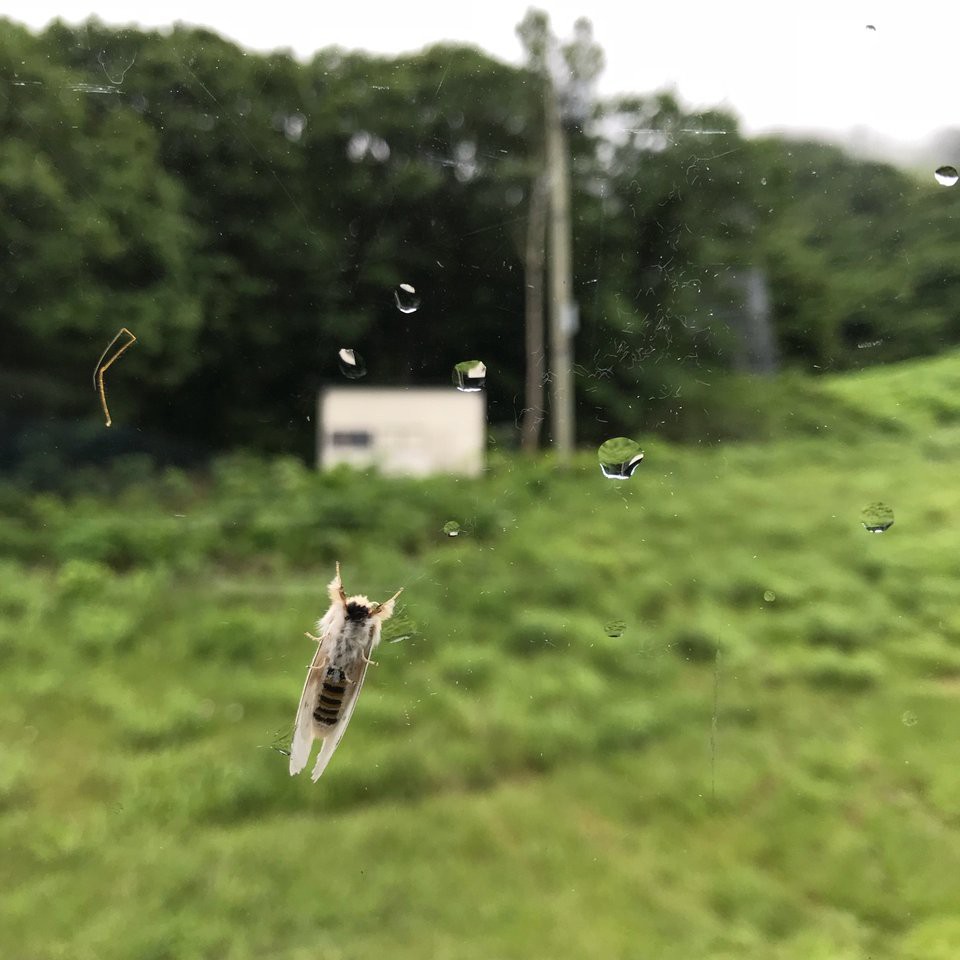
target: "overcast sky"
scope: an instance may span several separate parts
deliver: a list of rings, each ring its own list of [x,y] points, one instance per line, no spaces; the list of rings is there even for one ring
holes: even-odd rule
[[[919,141],[937,128],[960,125],[956,96],[958,54],[960,50],[960,5],[928,0],[800,0],[661,0],[550,0],[536,5],[549,12],[556,33],[569,34],[576,16],[588,14],[608,61],[599,92],[645,92],[671,85],[688,104],[733,108],[750,132],[776,128],[842,132],[864,127],[904,142]],[[403,3],[369,0],[314,1],[273,0],[258,5],[220,0],[2,0],[0,13],[38,29],[57,16],[75,24],[93,13],[106,23],[163,27],[178,20],[209,27],[256,51],[287,47],[303,58],[330,44],[388,54],[411,51],[441,40],[470,42],[507,61],[520,62],[520,47],[513,30],[530,4],[519,0],[409,0]]]

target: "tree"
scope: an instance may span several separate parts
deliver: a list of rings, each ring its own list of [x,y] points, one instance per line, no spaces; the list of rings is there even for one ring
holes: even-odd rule
[[[102,77],[80,75],[49,57],[49,39],[38,39],[9,23],[0,32],[0,74],[20,78],[0,96],[0,188],[5,212],[0,221],[0,244],[8,255],[4,296],[0,301],[0,324],[5,332],[5,360],[21,389],[15,404],[24,417],[73,416],[86,410],[99,417],[89,378],[99,353],[122,325],[137,331],[138,348],[124,359],[124,367],[142,386],[137,406],[143,409],[183,381],[196,365],[195,343],[201,320],[199,282],[194,254],[198,237],[185,213],[187,197],[180,182],[162,169],[157,135]],[[55,24],[48,34],[55,37],[65,29]]]

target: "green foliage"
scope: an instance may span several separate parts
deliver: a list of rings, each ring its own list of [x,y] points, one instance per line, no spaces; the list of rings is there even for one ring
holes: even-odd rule
[[[642,469],[628,482],[607,482],[589,452],[567,473],[544,461],[498,458],[482,479],[403,481],[347,471],[318,476],[291,459],[228,458],[201,476],[176,472],[63,496],[0,489],[5,514],[19,517],[29,537],[10,537],[0,568],[0,662],[8,690],[0,705],[6,747],[0,762],[0,876],[6,893],[0,947],[4,957],[315,956],[318,932],[345,957],[441,955],[475,957],[631,956],[638,942],[661,957],[889,960],[949,952],[960,871],[952,740],[960,671],[960,598],[950,517],[960,509],[952,462],[854,421],[844,430],[837,413],[822,437],[694,450],[652,442]],[[347,587],[380,598],[407,587],[341,750],[319,784],[287,777],[285,748],[311,645],[302,635],[326,607],[325,586],[339,558]],[[874,397],[899,396],[906,436],[950,433],[929,420],[936,383],[951,393],[952,371],[940,361],[824,382],[824,396],[843,396],[836,411],[870,409]],[[880,497],[894,505],[898,522],[880,537],[863,532],[861,506]],[[442,522],[456,514],[461,536],[445,537]]]
[[[5,197],[0,239],[13,267],[0,307],[5,339],[3,372],[13,389],[0,398],[0,460],[23,464],[47,486],[108,452],[148,448],[164,461],[202,459],[212,451],[251,449],[309,454],[316,387],[338,379],[336,355],[345,344],[362,353],[377,384],[443,383],[468,349],[488,363],[490,414],[504,437],[515,438],[515,401],[523,386],[524,223],[542,135],[541,84],[550,29],[544,15],[531,10],[522,28],[530,70],[508,67],[471,48],[440,45],[394,60],[328,48],[303,65],[285,53],[251,54],[208,31],[177,27],[167,34],[55,23],[37,36],[7,21],[0,32],[0,192]],[[587,123],[585,91],[603,56],[582,21],[569,45],[571,129],[575,273],[582,328],[576,343],[579,435],[592,443],[642,430],[685,441],[764,437],[781,409],[751,400],[753,389],[722,376],[739,361],[745,270],[759,268],[769,283],[777,348],[785,365],[810,370],[857,368],[934,352],[959,341],[956,193],[821,144],[743,138],[733,116],[718,110],[690,111],[671,93],[626,96],[596,107],[603,124]],[[107,377],[118,428],[105,439],[89,376],[99,352],[122,325],[139,339]],[[416,286],[423,305],[409,316],[396,311],[392,291],[402,281]]]
[[[945,254],[956,236],[957,199],[931,181],[921,183],[887,165],[854,160],[837,148],[816,143],[761,140],[749,145],[757,170],[763,172],[763,189],[755,194],[756,220],[774,300],[773,311],[781,347],[787,358],[823,369],[850,369],[941,351],[945,344],[956,344],[957,315],[950,298],[958,277],[950,256]]]
[[[0,185],[5,211],[0,228],[0,243],[8,252],[12,269],[0,306],[0,325],[12,334],[4,363],[18,368],[15,381],[22,389],[21,399],[39,409],[72,414],[89,407],[93,393],[63,390],[62,383],[87,382],[98,354],[122,325],[134,329],[140,339],[137,350],[124,359],[124,368],[141,386],[141,403],[145,406],[196,369],[195,344],[202,319],[195,249],[198,233],[188,214],[188,189],[159,164],[163,141],[114,90],[102,86],[103,76],[79,75],[63,62],[63,49],[48,57],[46,42],[5,21],[0,42],[0,74],[20,79],[6,87],[0,101]],[[107,93],[85,92],[85,80],[92,86]]]

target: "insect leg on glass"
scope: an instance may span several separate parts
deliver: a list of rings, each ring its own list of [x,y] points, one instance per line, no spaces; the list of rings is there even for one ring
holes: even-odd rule
[[[127,328],[123,327],[115,336],[104,350],[96,365],[94,372],[94,389],[98,391],[107,427],[112,426],[112,420],[107,404],[103,377],[106,371],[137,339]],[[112,356],[105,362],[107,355],[116,342],[125,335],[129,339],[120,346]]]
[[[291,747],[289,768],[291,776],[298,774],[308,763],[314,739],[321,739],[322,745],[312,772],[312,780],[316,781],[323,772],[340,742],[352,715],[373,652],[380,640],[382,623],[392,616],[396,599],[403,589],[383,603],[373,603],[364,595],[347,597],[343,589],[338,562],[335,576],[328,586],[331,605],[317,625],[318,636],[305,634],[319,645],[309,669],[299,705]]]

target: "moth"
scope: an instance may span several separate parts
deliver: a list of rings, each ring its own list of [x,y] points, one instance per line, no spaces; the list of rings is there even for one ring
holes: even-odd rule
[[[373,603],[364,595],[347,597],[343,588],[338,562],[335,578],[327,585],[331,606],[317,624],[318,637],[307,632],[307,637],[319,645],[309,669],[298,708],[290,752],[289,769],[291,777],[302,771],[308,762],[314,740],[319,738],[323,742],[311,775],[314,782],[321,776],[342,738],[352,716],[374,650],[380,641],[382,623],[393,615],[395,602],[402,589],[384,603]]]

